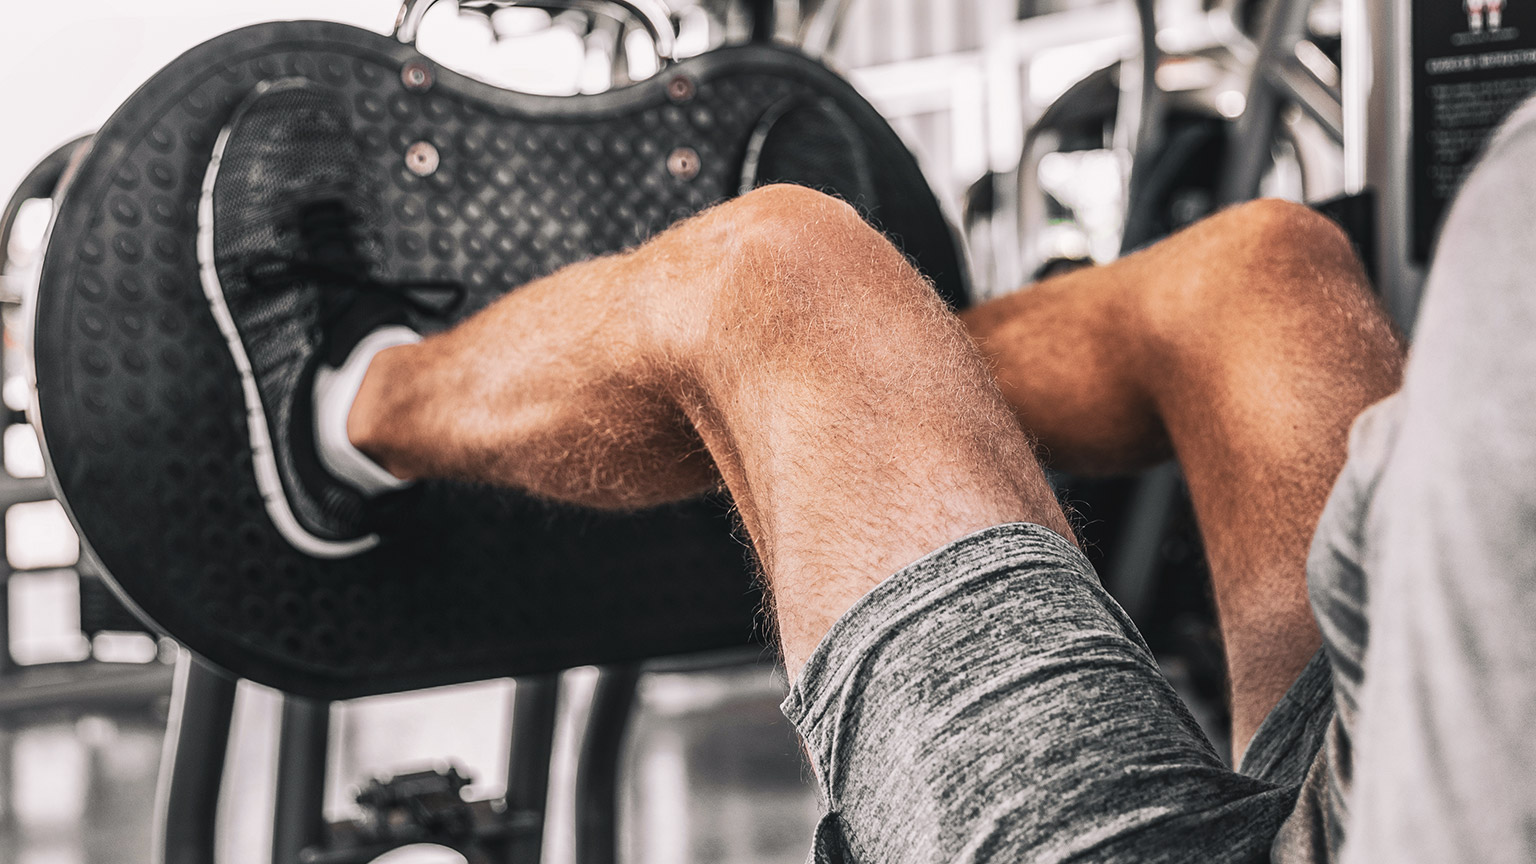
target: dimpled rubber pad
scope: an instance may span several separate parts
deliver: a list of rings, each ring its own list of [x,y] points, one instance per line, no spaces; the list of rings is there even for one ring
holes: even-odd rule
[[[736,193],[745,145],[759,116],[786,96],[828,94],[861,124],[900,191],[883,223],[909,221],[909,234],[932,233],[938,211],[911,158],[871,108],[821,66],[787,51],[757,46],[707,54],[624,91],[562,100],[507,93],[430,64],[435,81],[425,93],[406,90],[400,69],[421,56],[385,36],[341,25],[288,21],[238,30],[191,50],[144,85],[105,125],[61,204],[44,265],[34,337],[40,425],[59,489],[79,530],[126,600],[154,624],[227,671],[292,693],[337,698],[744,644],[757,636],[760,604],[745,549],[721,501],[700,501],[634,514],[608,514],[550,505],[504,490],[431,482],[377,549],[344,561],[310,559],[290,547],[269,523],[254,480],[238,377],[200,289],[195,243],[199,190],[215,139],[234,106],[262,80],[299,74],[342,93],[381,200],[387,278],[433,277],[465,281],[471,294],[462,318],[508,290],[574,261],[635,245],[672,222]],[[908,250],[954,301],[962,277],[956,251],[946,241]],[[441,166],[425,179],[406,170],[404,152],[418,140],[434,144]],[[672,176],[667,157],[678,146],[696,150],[701,168],[690,180]],[[681,102],[668,97],[667,83],[680,74],[694,85]]]

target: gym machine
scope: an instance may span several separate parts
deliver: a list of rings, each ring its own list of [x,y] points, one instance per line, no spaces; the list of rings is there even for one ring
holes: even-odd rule
[[[172,546],[157,557],[104,515],[73,514],[129,605],[193,646],[177,663],[171,739],[162,785],[159,856],[164,861],[213,861],[213,817],[237,674],[285,689],[274,861],[366,861],[393,845],[430,840],[459,848],[474,860],[537,860],[559,669],[579,663],[604,662],[578,769],[578,858],[583,861],[613,860],[618,753],[642,658],[743,643],[758,601],[742,591],[744,567],[722,515],[702,509],[662,516],[688,560],[660,557],[652,566],[738,575],[732,590],[669,596],[671,622],[709,622],[711,629],[668,627],[665,634],[593,628],[560,645],[548,631],[509,648],[495,630],[514,625],[478,619],[432,598],[420,576],[402,576],[406,594],[371,598],[344,591],[323,597],[279,590],[285,564],[218,575],[243,582],[246,597],[209,592],[212,574],[176,574]],[[1138,2],[1139,48],[1102,79],[1075,89],[1042,121],[1111,124],[1115,141],[1130,157],[1120,246],[1131,249],[1205,212],[1179,191],[1203,185],[1207,209],[1255,196],[1279,159],[1308,160],[1292,137],[1299,123],[1338,151],[1344,196],[1318,205],[1345,223],[1373,270],[1389,309],[1404,328],[1411,322],[1436,223],[1486,133],[1530,90],[1536,20],[1496,3],[1471,5],[1344,0],[1336,34],[1309,25],[1309,2],[1217,3],[1206,44],[1195,49],[1240,83],[1241,105],[1192,123],[1188,103],[1161,85],[1158,72],[1188,59],[1163,49],[1153,3]],[[62,202],[52,246],[74,241],[86,269],[65,272],[62,251],[44,273],[39,325],[55,322],[48,344],[91,329],[90,302],[128,303],[111,313],[126,326],[141,298],[175,290],[153,280],[138,286],[92,261],[174,259],[186,252],[130,229],[163,216],[175,227],[177,216],[135,190],[186,186],[175,170],[218,124],[193,121],[167,137],[153,122],[174,98],[184,114],[212,116],[269,64],[348,80],[365,110],[370,64],[398,71],[403,98],[381,103],[382,117],[460,111],[416,96],[458,88],[487,104],[498,99],[409,50],[430,1],[402,6],[393,47],[371,43],[352,69],[327,67],[325,53],[354,38],[338,29],[277,25],[233,33],[176,61],[209,69],[226,56],[251,57],[244,73],[225,66],[229,87],[175,94],[151,81],[104,130],[93,158]],[[501,675],[516,678],[514,736],[505,801],[467,805],[456,794],[464,779],[449,771],[408,775],[364,789],[365,823],[325,825],[320,804],[329,704],[332,699]],[[1157,611],[1151,600],[1176,573],[1199,573],[1198,538],[1179,509],[1177,474],[1159,469],[1120,493],[1118,528],[1099,563],[1107,584],[1137,617]],[[647,33],[662,73],[623,91],[646,94],[658,106],[709,108],[702,87],[747,66],[836,102],[878,138],[890,132],[839,79],[765,45],[747,46],[741,68],[713,55],[679,62],[671,50],[674,22],[659,5],[627,1],[601,5],[601,14]],[[925,236],[918,260],[957,306],[968,300],[963,260],[929,200],[919,213],[887,213],[905,237]],[[57,422],[45,439],[67,501],[70,483],[132,484],[154,472],[136,465],[118,479],[71,456],[66,451],[114,446],[89,434],[90,423]],[[785,4],[755,4],[750,8],[751,34],[795,32],[811,57],[831,47],[847,3],[804,5],[799,21],[781,19]],[[369,619],[371,642],[350,661],[312,662],[355,635],[336,631],[332,621],[261,635],[248,619],[299,621],[330,604]],[[594,550],[568,539],[543,563],[577,594],[634,561],[584,561]],[[606,525],[596,517],[538,511],[539,520],[568,520],[572,538],[613,530],[614,547],[633,553],[656,526]],[[93,354],[84,347],[38,363],[44,433],[48,433],[48,375],[91,373]],[[1014,175],[987,178],[1027,198],[1038,163],[1026,149]],[[236,529],[217,536],[188,537],[171,530],[165,543],[265,546]],[[708,198],[699,194],[656,216],[616,242],[631,241]],[[526,505],[486,500],[486,519],[531,519]],[[410,559],[400,570],[484,572],[486,567]],[[562,247],[526,267],[531,271],[599,250]],[[699,169],[675,148],[664,152],[672,179]],[[308,40],[320,46],[311,57],[280,55],[269,46]],[[133,343],[111,344],[105,363],[136,364]],[[1192,176],[1191,154],[1221,153],[1214,170]],[[916,167],[889,135],[882,146],[909,176]],[[481,548],[485,560],[512,559],[537,551]],[[95,428],[147,435],[121,416]],[[412,624],[388,613],[394,603],[427,614]],[[201,600],[183,608],[152,580]],[[173,470],[222,473],[206,462],[160,466]],[[528,100],[506,99],[502,107],[537,117]],[[607,597],[603,623],[633,598]],[[1094,85],[1102,102],[1088,111],[1066,99],[1087,100]],[[594,103],[622,107],[624,95],[602,94]],[[92,233],[102,218],[115,219],[116,233]],[[465,10],[516,5],[464,0]],[[382,152],[417,142],[385,137]],[[216,449],[228,444],[215,429],[204,443]],[[510,666],[485,659],[492,654],[517,657]],[[240,504],[203,500],[209,511]],[[1484,106],[1479,113],[1457,109],[1470,100]],[[145,158],[108,160],[141,148]],[[555,177],[559,164],[534,166]],[[496,147],[495,130],[480,143]]]

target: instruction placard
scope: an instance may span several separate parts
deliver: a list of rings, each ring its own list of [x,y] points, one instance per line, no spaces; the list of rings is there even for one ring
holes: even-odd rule
[[[1418,263],[1426,263],[1442,217],[1467,172],[1500,122],[1528,95],[1536,90],[1536,0],[1413,0],[1412,9],[1413,116],[1411,198],[1412,252]]]

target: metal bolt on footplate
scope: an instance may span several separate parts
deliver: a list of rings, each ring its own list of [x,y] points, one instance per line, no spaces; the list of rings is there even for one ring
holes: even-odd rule
[[[667,167],[670,173],[675,177],[682,180],[691,180],[699,173],[701,166],[701,160],[698,153],[694,149],[687,147],[678,147],[669,154],[667,161]]]
[[[667,82],[666,91],[669,99],[676,103],[686,102],[692,99],[695,94],[695,86],[692,80],[686,75],[675,75]]]
[[[425,177],[434,173],[440,165],[440,157],[437,149],[428,141],[418,141],[409,146],[405,154],[405,162],[407,169],[417,176]]]
[[[410,61],[403,66],[401,73],[401,80],[406,89],[419,92],[430,89],[433,83],[433,76],[430,67],[422,61]]]

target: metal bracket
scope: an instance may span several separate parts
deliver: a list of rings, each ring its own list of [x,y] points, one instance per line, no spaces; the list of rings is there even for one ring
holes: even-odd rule
[[[572,10],[604,15],[623,21],[634,21],[644,29],[651,39],[659,65],[664,67],[675,61],[675,29],[670,12],[660,0],[457,0],[458,8],[479,10],[515,7],[527,7],[545,9]],[[437,0],[405,0],[398,14],[393,35],[400,43],[412,45],[416,42],[422,20]]]
[[[378,839],[392,840],[403,836],[413,838],[418,834],[441,835],[461,840],[471,834],[473,819],[469,806],[460,796],[461,790],[472,782],[453,766],[445,770],[414,772],[383,780],[375,779],[355,797],[368,815],[367,821]]]

